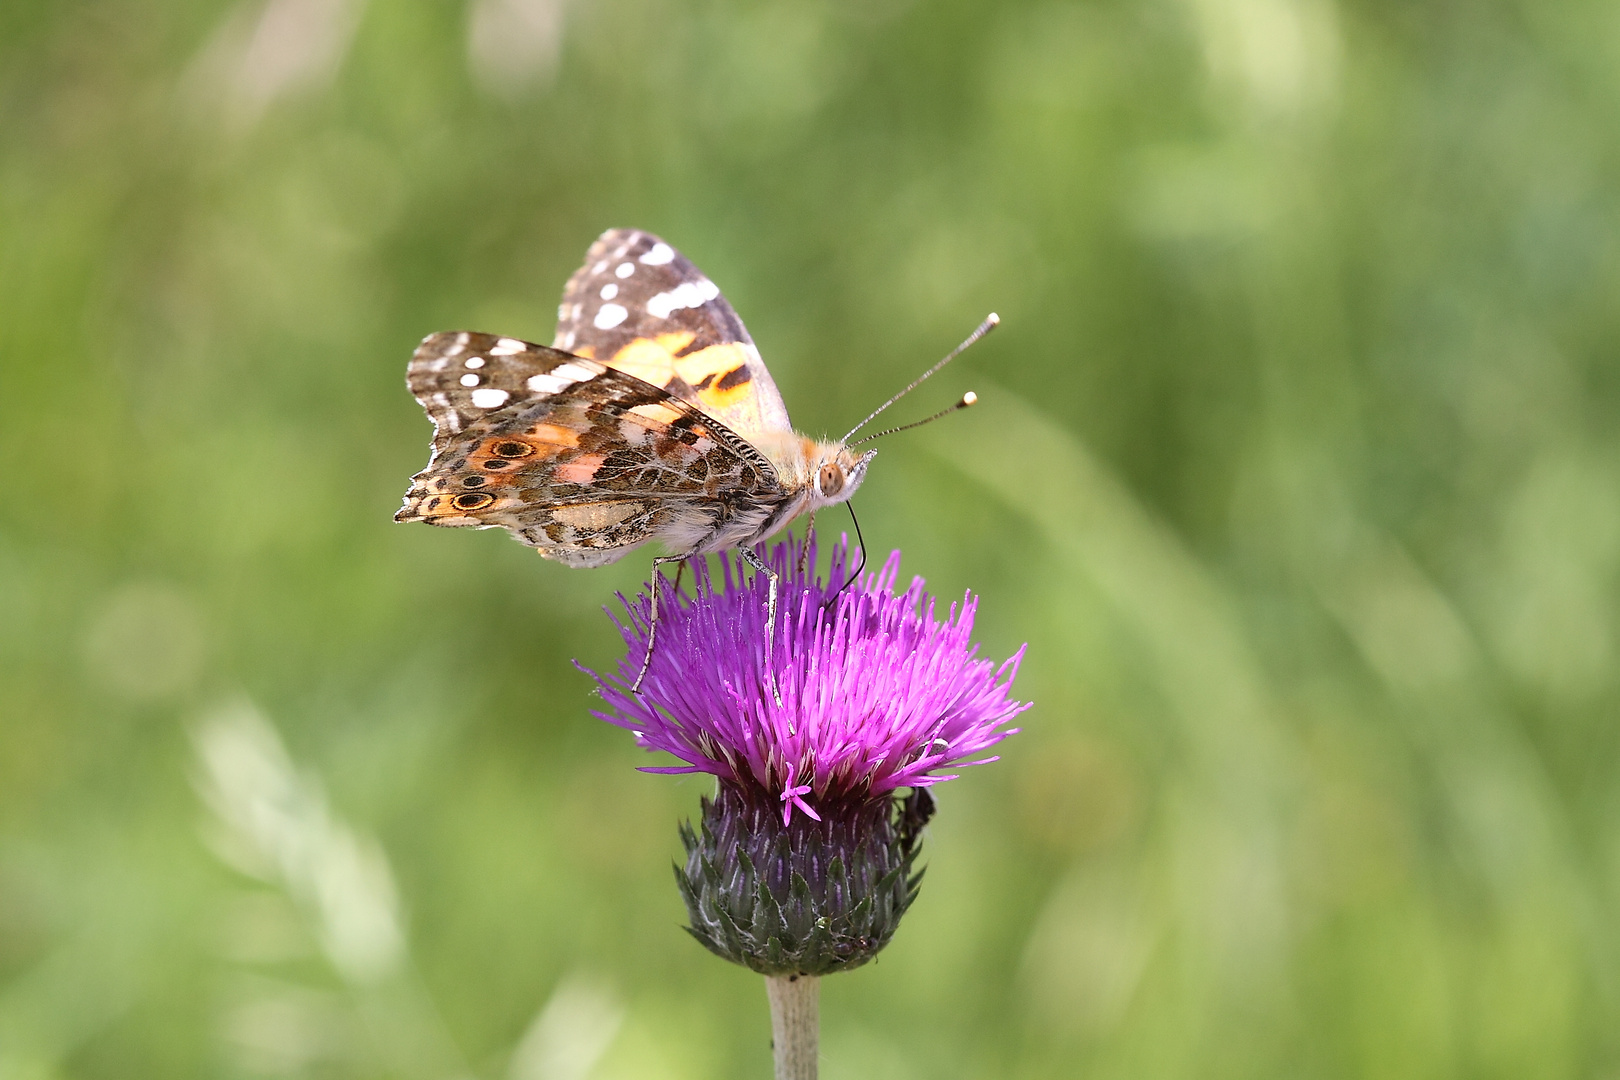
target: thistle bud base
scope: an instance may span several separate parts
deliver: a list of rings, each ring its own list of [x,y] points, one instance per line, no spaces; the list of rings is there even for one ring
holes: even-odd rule
[[[714,799],[703,799],[700,828],[680,827],[687,859],[674,870],[691,922],[688,931],[713,953],[767,976],[824,975],[861,966],[887,945],[919,889],[922,872],[910,873],[920,848],[920,831],[932,813],[934,802],[923,787],[908,794],[818,804],[821,821],[797,812],[784,824],[780,807],[723,780]]]

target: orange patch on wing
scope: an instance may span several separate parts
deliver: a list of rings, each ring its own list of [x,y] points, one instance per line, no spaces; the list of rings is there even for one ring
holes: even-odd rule
[[[717,412],[742,406],[753,396],[752,378],[747,366],[749,355],[741,344],[727,343],[713,346],[675,360],[675,371],[698,390],[699,398],[709,410]]]
[[[666,387],[677,369],[676,353],[691,343],[696,335],[690,331],[677,331],[650,338],[636,338],[618,351],[608,363],[612,367],[659,387]]]
[[[521,434],[514,436],[499,436],[486,439],[468,459],[473,468],[483,468],[489,461],[503,461],[513,463],[508,468],[515,468],[526,462],[542,460],[552,457],[563,450],[578,447],[580,434],[573,429],[546,423],[539,423]]]
[[[556,481],[564,483],[587,485],[594,477],[597,470],[605,459],[604,454],[586,454],[558,466],[553,474]]]
[[[579,444],[579,432],[573,429],[547,423],[539,423],[532,427],[524,436],[526,441],[536,441],[558,447],[571,448]]]
[[[469,525],[484,524],[475,517],[469,516],[468,510],[456,506],[454,502],[455,494],[434,494],[423,498],[415,509],[416,513],[423,519],[438,524],[465,524]],[[474,507],[475,510],[487,508],[489,503],[485,502],[483,506]]]
[[[573,350],[573,355],[591,359],[595,359],[595,349],[594,345],[585,345]]]
[[[509,466],[492,470],[486,469],[481,473],[485,483],[474,490],[489,490],[517,485],[524,474],[519,470]],[[481,463],[475,460],[471,463],[476,468],[480,467]]]

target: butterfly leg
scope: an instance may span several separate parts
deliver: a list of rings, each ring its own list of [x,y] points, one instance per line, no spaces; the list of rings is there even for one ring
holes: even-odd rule
[[[765,575],[768,581],[767,626],[765,645],[765,662],[767,677],[775,703],[780,707],[782,700],[776,677],[773,656],[777,611],[777,602],[779,575],[771,568],[748,546],[739,546],[737,550],[741,558],[758,573]]]
[[[651,612],[649,622],[647,645],[641,667],[631,688],[631,693],[638,693],[650,667],[659,621],[661,568],[670,563],[679,563],[675,588],[678,592],[680,575],[685,566],[686,556],[658,556],[653,559],[651,581]]]
[[[815,514],[812,510],[808,516],[798,564],[798,574],[801,579],[805,576],[809,568],[809,560],[811,547],[815,536],[814,530]]]

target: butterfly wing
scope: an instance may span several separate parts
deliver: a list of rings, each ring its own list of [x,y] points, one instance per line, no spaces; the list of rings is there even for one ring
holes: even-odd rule
[[[408,368],[407,384],[436,425],[430,462],[414,479],[396,519],[447,526],[502,527],[548,556],[581,567],[611,562],[647,540],[662,539],[675,551],[690,550],[723,527],[731,503],[739,498],[768,507],[781,496],[776,473],[764,456],[729,429],[663,389],[589,359],[510,338],[468,332],[432,334],[418,348]]]
[[[591,358],[664,389],[751,440],[763,433],[791,430],[785,404],[743,324],[716,286],[679,252],[655,235],[637,230],[619,229],[606,231],[588,251],[584,265],[567,281],[553,347]]]

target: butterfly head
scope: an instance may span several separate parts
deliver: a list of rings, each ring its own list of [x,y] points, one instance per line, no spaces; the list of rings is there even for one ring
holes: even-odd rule
[[[825,443],[819,445],[811,481],[813,509],[845,501],[851,497],[864,478],[869,463],[876,456],[876,450],[856,451],[837,443]]]

